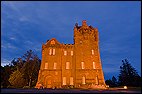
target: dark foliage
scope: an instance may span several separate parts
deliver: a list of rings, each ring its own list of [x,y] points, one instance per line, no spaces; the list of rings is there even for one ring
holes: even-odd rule
[[[131,64],[127,61],[129,60],[125,59],[121,61],[123,62],[122,65],[120,67],[120,73],[118,77],[118,82],[117,80],[113,75],[112,79],[106,80],[105,83],[111,87],[122,86],[127,86],[136,87],[140,87],[141,85],[141,78],[138,74],[135,68],[131,66]]]
[[[127,59],[121,61],[124,63],[120,66],[120,73],[118,77],[118,81],[119,85],[134,86],[141,86],[141,78],[138,74],[134,67],[132,67],[130,63],[129,63]]]
[[[8,80],[10,76],[11,72],[12,73],[11,69],[9,65],[7,65],[3,67],[1,65],[1,88],[5,88],[10,85],[9,81]]]
[[[26,85],[30,87],[32,87],[36,85],[37,80],[38,76],[38,72],[40,68],[41,61],[35,53],[31,50],[28,51],[20,58],[15,59],[17,58],[15,58],[12,60],[10,64],[3,67],[1,65],[1,88],[14,87],[14,88],[21,87],[24,85]],[[21,82],[20,84],[20,81],[17,85],[19,86],[16,86],[16,82],[18,82],[20,78]],[[15,75],[18,73],[20,75]],[[24,80],[24,84],[23,82]]]
[[[113,75],[112,79],[106,80],[105,83],[111,87],[115,87],[118,86],[117,80]]]

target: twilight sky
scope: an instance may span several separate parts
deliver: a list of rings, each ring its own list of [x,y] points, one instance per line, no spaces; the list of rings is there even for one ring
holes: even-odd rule
[[[87,24],[92,26],[98,28],[100,41],[100,52],[101,58],[105,79],[110,79],[113,75],[117,77],[119,73],[119,68],[122,64],[121,60],[127,58],[131,64],[137,71],[140,76],[141,72],[141,15],[141,2],[139,1],[93,1],[42,1],[27,1],[29,2],[23,1],[2,1],[1,4],[1,65],[3,66],[11,62],[11,59],[21,57],[27,50],[31,49],[41,58],[41,47],[44,42],[45,44],[48,39],[55,38],[61,43],[66,43],[70,44],[73,43],[73,29],[76,22],[80,25],[82,24],[82,20],[87,20]]]

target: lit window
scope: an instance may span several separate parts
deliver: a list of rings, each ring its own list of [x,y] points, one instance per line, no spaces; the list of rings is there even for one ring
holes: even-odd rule
[[[95,62],[93,62],[93,69],[95,69]]]
[[[70,77],[70,85],[73,85],[73,77]]]
[[[45,63],[45,69],[48,69],[48,63]]]
[[[95,81],[98,86],[98,76],[96,76],[95,80],[97,81]]]
[[[66,77],[63,77],[63,85],[66,85]]]
[[[64,55],[67,55],[67,51],[64,51]]]
[[[55,49],[53,49],[53,55],[55,55]]]
[[[94,55],[94,50],[92,50],[92,55]]]
[[[49,50],[49,55],[53,54],[52,53],[52,49]]]
[[[81,62],[81,69],[82,69],[86,68],[84,66],[84,62]]]
[[[69,62],[66,62],[66,69],[69,69],[70,65],[69,67]]]
[[[54,65],[53,69],[56,69],[57,67],[57,63],[54,63]]]
[[[73,56],[73,51],[71,51],[71,56]]]
[[[85,77],[82,77],[82,84],[85,84]]]

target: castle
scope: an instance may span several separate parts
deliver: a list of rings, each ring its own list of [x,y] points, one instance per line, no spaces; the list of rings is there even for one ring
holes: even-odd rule
[[[45,88],[58,88],[71,87],[69,86],[76,87],[80,87],[101,88],[105,88],[106,86],[103,73],[100,56],[99,47],[99,37],[97,28],[93,28],[92,26],[88,26],[85,19],[82,22],[82,26],[78,26],[78,25],[76,22],[74,29],[74,44],[62,44],[58,42],[55,38],[53,38],[42,45],[42,59],[40,68],[38,76],[38,80],[36,86],[34,87],[39,88],[40,84],[41,85]]]

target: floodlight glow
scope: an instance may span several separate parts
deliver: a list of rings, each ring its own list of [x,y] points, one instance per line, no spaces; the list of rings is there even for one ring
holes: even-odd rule
[[[124,89],[127,89],[127,86],[124,86]]]

